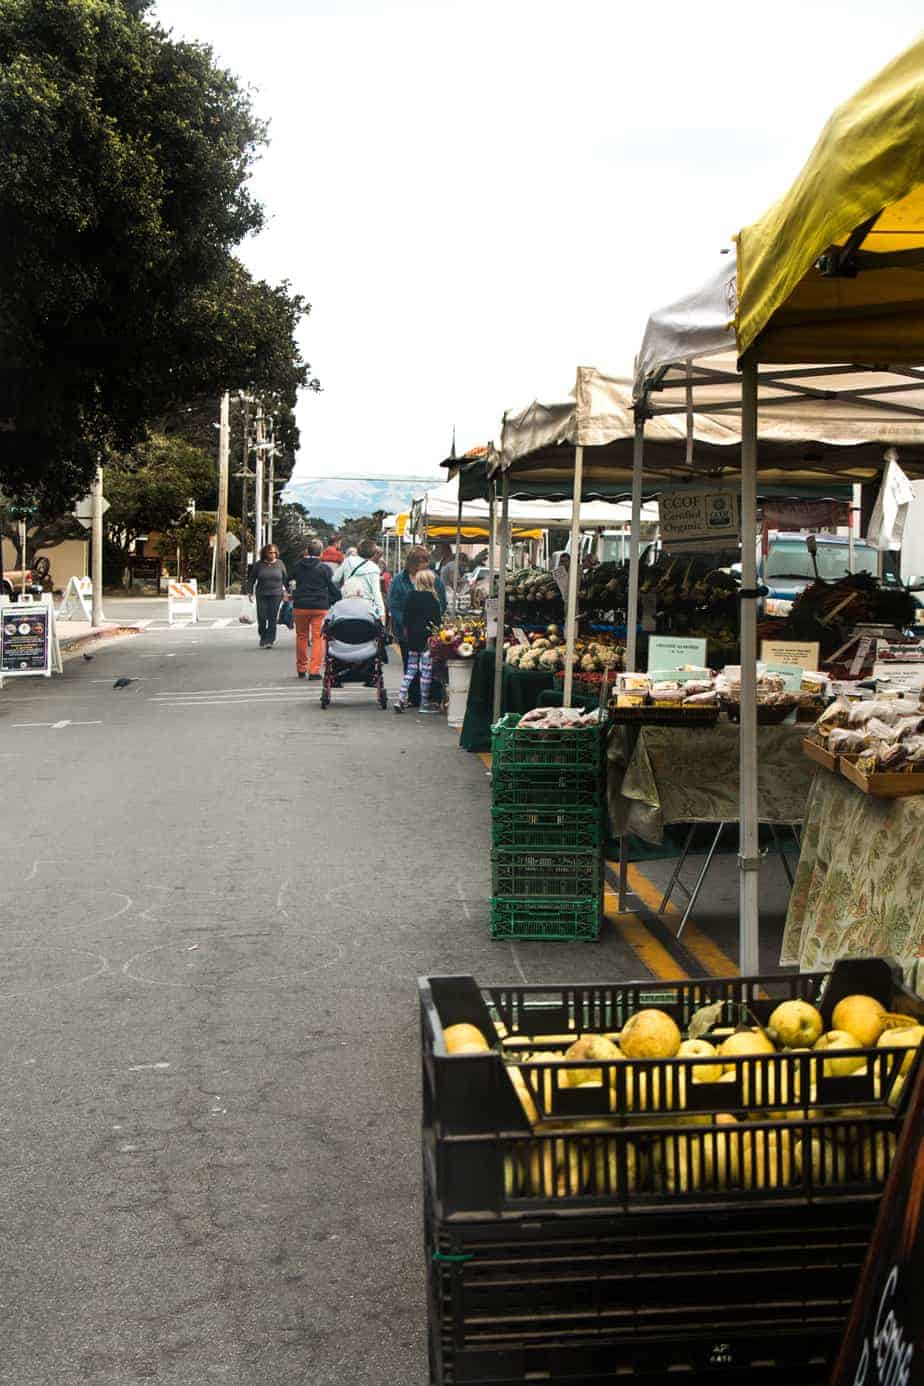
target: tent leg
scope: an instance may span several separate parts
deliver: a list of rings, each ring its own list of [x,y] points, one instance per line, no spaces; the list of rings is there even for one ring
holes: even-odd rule
[[[581,569],[580,542],[580,516],[582,492],[583,462],[583,445],[577,445],[575,451],[574,484],[572,502],[568,591],[566,615],[566,643],[563,706],[571,707],[574,651],[577,631],[577,610],[578,588]]]
[[[503,478],[500,529],[498,595],[497,600],[497,631],[495,649],[495,662],[492,722],[496,722],[500,719],[502,704],[502,684],[504,657],[504,635],[506,592],[506,576],[509,536],[508,516],[509,510],[509,480],[506,472]]]
[[[758,376],[756,361],[746,359],[742,363],[741,516],[741,548],[742,578],[740,598],[741,692],[740,703],[740,808],[739,887],[739,968],[742,976],[759,974],[759,875],[756,678],[756,491]]]
[[[454,591],[453,606],[454,614],[458,614],[459,569],[460,565],[461,534],[463,502],[462,499],[461,475],[459,475],[459,490],[455,550]]]
[[[632,504],[629,566],[629,580],[627,606],[627,629],[626,668],[630,673],[637,670],[637,636],[639,593],[639,560],[644,442],[644,418],[636,417],[633,450]]]

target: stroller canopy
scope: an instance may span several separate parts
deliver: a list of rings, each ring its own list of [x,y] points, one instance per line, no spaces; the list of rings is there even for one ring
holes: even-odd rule
[[[336,660],[353,664],[367,661],[375,657],[383,632],[383,628],[370,603],[362,598],[345,598],[336,603],[330,610],[325,623],[330,653]]]

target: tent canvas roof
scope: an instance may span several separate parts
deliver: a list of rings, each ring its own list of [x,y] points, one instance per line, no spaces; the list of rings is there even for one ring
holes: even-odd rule
[[[571,501],[528,500],[512,499],[508,508],[510,522],[516,526],[545,527],[569,527],[571,520]],[[429,491],[414,500],[415,513],[423,514],[425,508],[429,526],[435,521],[445,520],[454,526],[458,512],[458,495],[459,477]],[[616,528],[630,524],[632,508],[627,504],[584,502],[581,507],[581,528]],[[489,517],[489,503],[485,500],[463,501],[463,524],[481,523],[487,525]],[[643,507],[642,521],[658,522],[657,506]]]

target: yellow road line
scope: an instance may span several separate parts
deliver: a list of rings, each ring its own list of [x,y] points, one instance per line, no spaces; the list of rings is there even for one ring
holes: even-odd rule
[[[699,930],[693,921],[689,919],[682,935],[682,942],[687,951],[701,963],[708,974],[720,977],[738,975],[738,966],[720,946]],[[637,865],[629,863],[628,868],[628,888],[637,895],[652,912],[658,914],[663,891],[647,878]],[[660,918],[680,918],[680,912],[674,904],[670,902]],[[618,863],[610,862],[611,868],[618,873]]]
[[[651,932],[639,916],[631,912],[620,913],[617,908],[618,898],[614,892],[606,889],[604,897],[604,911],[606,920],[617,930],[620,936],[630,947],[645,967],[657,978],[664,980],[686,980],[690,976]]]

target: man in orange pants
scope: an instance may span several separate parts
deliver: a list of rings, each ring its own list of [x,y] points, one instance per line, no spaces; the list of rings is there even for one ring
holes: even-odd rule
[[[325,655],[325,642],[321,634],[321,627],[329,609],[340,599],[340,592],[333,583],[328,565],[320,560],[322,546],[319,540],[313,539],[308,542],[304,555],[295,566],[290,578],[293,594],[293,612],[296,637],[297,677],[320,681]],[[309,634],[311,643],[309,666]]]

